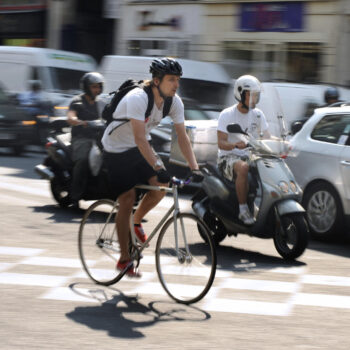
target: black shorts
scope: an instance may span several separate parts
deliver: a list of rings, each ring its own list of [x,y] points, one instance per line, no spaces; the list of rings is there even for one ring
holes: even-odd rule
[[[151,177],[156,176],[156,173],[142,155],[137,147],[136,147],[121,153],[114,153],[104,152],[104,160],[107,167],[110,186],[113,192],[113,196],[117,197],[121,194],[133,188],[138,184],[148,184],[148,181]]]

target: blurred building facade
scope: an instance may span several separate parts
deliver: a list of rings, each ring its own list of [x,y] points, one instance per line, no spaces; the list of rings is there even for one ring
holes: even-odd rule
[[[255,74],[262,80],[276,80],[307,82],[317,81],[345,85],[350,85],[350,68],[347,60],[350,55],[350,0],[272,0],[266,1],[236,0],[76,0],[1,0],[0,5],[0,45],[17,45],[43,46],[91,54],[98,62],[103,55],[110,54],[171,56],[223,63],[233,78],[245,73]]]
[[[288,81],[309,82],[317,81],[350,85],[350,68],[348,62],[350,51],[350,0],[253,1],[249,0],[200,0],[196,1],[148,0],[125,0],[122,12],[121,44],[117,53],[139,55],[171,55],[223,63],[234,78],[246,72],[254,74],[263,80],[279,79]]]

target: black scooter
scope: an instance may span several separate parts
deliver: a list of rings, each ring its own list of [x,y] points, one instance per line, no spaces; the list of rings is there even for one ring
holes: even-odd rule
[[[70,128],[65,117],[60,117],[52,121],[49,126],[50,132],[45,147],[47,152],[47,156],[44,160],[42,164],[36,165],[34,169],[42,178],[50,181],[51,191],[54,198],[61,207],[67,207],[72,204],[70,194],[73,164],[71,156],[71,139]],[[95,200],[105,198],[113,199],[108,184],[107,175],[107,171],[102,164],[98,172],[94,175],[90,170],[87,188],[81,199],[86,200]],[[92,128],[96,137],[96,144],[99,150],[103,150],[100,142],[105,128],[104,122],[96,121],[98,122],[89,122],[88,128]]]

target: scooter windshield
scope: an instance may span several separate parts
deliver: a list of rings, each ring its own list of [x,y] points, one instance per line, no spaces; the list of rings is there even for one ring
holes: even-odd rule
[[[289,138],[289,134],[285,124],[283,110],[280,98],[278,92],[274,86],[270,83],[262,83],[262,93],[259,97],[259,101],[256,107],[261,110],[264,114],[268,125],[268,130],[271,136],[270,139],[261,140],[264,144],[266,146],[275,154],[283,157],[288,154],[289,146],[288,140]]]

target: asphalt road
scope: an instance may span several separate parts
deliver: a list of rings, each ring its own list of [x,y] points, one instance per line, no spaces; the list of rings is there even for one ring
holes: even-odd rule
[[[77,246],[77,232],[83,212],[59,208],[50,195],[48,183],[39,179],[32,169],[45,155],[37,152],[26,153],[23,157],[14,157],[0,149],[0,313],[0,349],[116,349],[120,348],[159,349],[209,349],[213,348],[250,349],[350,349],[348,330],[350,323],[350,245],[345,243],[329,244],[312,241],[303,256],[294,263],[286,263],[279,256],[271,241],[242,236],[226,238],[218,250],[218,269],[214,284],[207,296],[197,304],[190,306],[176,304],[165,294],[158,281],[153,260],[154,244],[146,251],[141,268],[146,272],[145,277],[137,281],[126,279],[110,287],[101,287],[90,282],[81,267]],[[147,216],[146,230],[158,220],[168,205],[168,198]],[[182,208],[190,209],[186,196],[182,201]],[[83,210],[89,203],[81,203]]]

